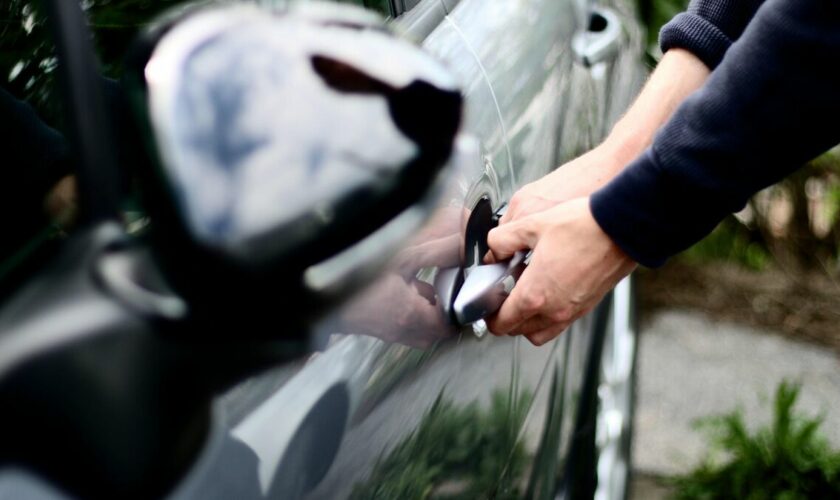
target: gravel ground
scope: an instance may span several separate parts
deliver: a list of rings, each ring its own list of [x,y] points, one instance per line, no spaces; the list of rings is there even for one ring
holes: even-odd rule
[[[634,467],[645,475],[662,476],[687,471],[704,456],[706,445],[703,436],[694,430],[692,424],[697,418],[728,412],[737,407],[742,408],[750,425],[754,426],[768,421],[771,413],[771,402],[777,384],[784,379],[801,382],[802,388],[797,406],[799,412],[824,415],[825,421],[821,430],[835,446],[840,446],[840,358],[833,351],[752,328],[712,320],[700,313],[671,310],[657,313],[643,324],[640,345],[638,401],[635,425]]]

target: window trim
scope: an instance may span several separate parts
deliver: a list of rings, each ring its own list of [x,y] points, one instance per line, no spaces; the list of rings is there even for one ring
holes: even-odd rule
[[[443,4],[440,0],[420,0],[416,5],[409,10],[399,14],[391,21],[396,23],[406,35],[418,41],[422,41],[435,29],[441,24],[447,15],[447,12]]]

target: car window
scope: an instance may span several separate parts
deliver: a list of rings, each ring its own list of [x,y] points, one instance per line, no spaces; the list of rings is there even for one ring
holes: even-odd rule
[[[70,145],[65,133],[67,123],[57,82],[57,63],[55,47],[40,0],[7,0],[0,3],[0,106],[0,141],[3,153],[3,167],[0,173],[0,227],[4,228],[0,240],[0,298],[12,291],[42,266],[77,228],[75,221],[78,213],[73,159]],[[183,0],[160,0],[153,2],[139,2],[135,0],[86,0],[82,4],[89,22],[100,61],[106,100],[111,109],[121,109],[113,105],[121,100],[121,91],[118,84],[126,51],[139,32],[164,10],[187,2]],[[127,171],[129,166],[119,165]]]
[[[392,17],[392,11],[391,0],[335,0],[339,3],[348,3],[358,5],[378,12],[384,16],[388,17]]]
[[[39,1],[8,0],[0,5],[0,16],[3,20],[0,30],[0,148],[3,152],[0,180],[0,258],[0,297],[12,290],[26,274],[25,270],[39,267],[62,236],[64,229],[58,219],[72,217],[69,199],[72,188],[66,142],[58,130],[62,123],[61,108],[54,85],[56,64],[55,51],[43,18],[36,8]]]
[[[414,8],[415,6],[419,4],[421,0],[402,0],[402,4],[403,8],[400,12],[406,12]]]

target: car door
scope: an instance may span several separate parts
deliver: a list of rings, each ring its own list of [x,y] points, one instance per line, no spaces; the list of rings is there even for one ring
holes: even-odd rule
[[[216,448],[209,446],[203,464],[199,464],[175,497],[223,496],[247,492],[274,497],[342,498],[379,496],[402,497],[429,489],[484,496],[520,496],[540,475],[530,469],[543,439],[545,416],[556,409],[547,386],[560,387],[545,371],[562,350],[560,343],[538,350],[520,338],[477,336],[470,330],[439,332],[440,339],[411,323],[410,305],[399,300],[414,300],[393,272],[386,276],[317,329],[323,345],[312,357],[247,381],[218,400]],[[467,102],[457,172],[443,198],[439,213],[424,231],[434,236],[433,242],[460,240],[474,208],[482,203],[496,210],[517,186],[499,108],[480,61],[439,0],[425,0],[395,12],[397,27],[422,40],[424,48],[444,61],[462,83]]]
[[[257,471],[258,491],[268,496],[323,498],[415,497],[427,494],[517,497],[525,494],[552,497],[569,448],[575,404],[580,390],[591,319],[586,318],[549,345],[536,349],[521,338],[480,337],[465,329],[437,339],[418,329],[404,307],[406,295],[385,283],[395,276],[389,275],[319,328],[323,346],[316,356],[249,382],[226,396],[220,413],[232,416],[224,426],[233,441],[242,444]],[[463,225],[483,202],[495,210],[522,184],[547,173],[562,158],[563,146],[577,152],[592,145],[603,134],[607,93],[595,84],[583,88],[593,93],[580,105],[587,113],[583,127],[573,105],[577,78],[599,82],[602,74],[574,64],[569,46],[580,26],[572,3],[548,11],[567,20],[555,27],[532,21],[535,36],[513,36],[510,49],[489,41],[506,38],[506,19],[522,22],[540,13],[541,3],[523,4],[522,11],[486,2],[439,3],[427,0],[413,5],[413,9],[393,11],[397,25],[422,41],[425,48],[445,61],[462,82],[467,100],[465,131],[473,137],[463,138],[461,168],[452,180],[440,212],[426,231],[440,240],[452,235],[462,239]],[[539,49],[527,68],[501,63],[481,51],[498,52],[512,60]],[[488,9],[497,24],[480,22]],[[519,92],[505,90],[506,100],[495,90],[511,88]],[[253,396],[256,387],[262,387],[262,396]]]
[[[466,43],[479,60],[491,86],[501,116],[509,154],[509,168],[499,173],[504,197],[508,199],[520,187],[545,175],[559,164],[560,145],[574,142],[576,150],[585,147],[578,138],[560,141],[565,117],[573,113],[573,59],[570,53],[571,39],[579,30],[581,7],[570,1],[539,1],[517,2],[463,0],[459,2],[447,2],[451,21],[456,24]],[[522,365],[540,365],[541,373],[523,377],[522,384],[537,389],[520,441],[530,453],[533,474],[531,487],[534,494],[550,497],[567,456],[585,359],[583,349],[574,345],[589,337],[590,322],[588,318],[577,323],[565,334],[537,349],[521,337],[516,354]]]
[[[340,312],[317,325],[313,354],[240,383],[216,401],[211,436],[199,461],[173,493],[174,498],[264,498],[408,497],[431,493],[443,495],[517,497],[527,494],[551,497],[561,458],[557,453],[565,443],[559,423],[568,422],[568,368],[575,365],[568,335],[538,350],[520,338],[480,336],[467,329],[451,332],[418,328],[404,300],[435,302],[423,293],[444,263],[430,260],[412,277],[392,270]],[[566,76],[560,66],[547,68],[533,81],[512,80],[521,92],[508,102],[494,92],[493,75],[503,75],[480,53],[491,36],[504,37],[504,24],[495,24],[482,42],[463,19],[481,14],[482,3],[426,0],[370,4],[395,17],[395,24],[422,41],[425,48],[445,61],[462,82],[467,103],[456,177],[451,179],[437,216],[419,235],[427,238],[408,243],[411,258],[426,258],[418,248],[440,250],[438,243],[455,243],[456,254],[478,206],[495,210],[523,183],[549,170],[555,142],[549,130],[557,131],[560,119],[539,107],[559,108],[550,98]],[[562,46],[566,31],[543,33],[553,51]],[[506,55],[521,57],[529,44],[515,42]],[[527,11],[506,12],[515,15],[534,15],[536,3]],[[498,17],[507,13],[498,6],[490,6]]]
[[[482,63],[499,106],[511,155],[512,189],[537,179],[598,144],[627,107],[641,85],[646,72],[641,64],[642,34],[636,20],[633,2],[588,0],[504,2],[463,0],[452,7],[451,16]],[[583,318],[553,343],[560,343],[550,369],[563,384],[563,390],[549,396],[562,402],[544,425],[555,433],[558,465],[568,460],[574,429],[587,427],[586,409],[578,407],[585,391],[595,387],[599,398],[625,393],[622,377],[599,378],[596,365],[599,356],[592,352],[596,336],[616,337],[614,331],[627,320],[626,306],[630,287],[626,280],[598,312]],[[612,315],[605,330],[594,317],[610,310]],[[601,401],[598,406],[599,415],[616,405]],[[602,437],[598,444],[602,451],[610,446]],[[605,351],[614,348],[615,342],[609,341]],[[586,378],[593,379],[586,387]]]
[[[290,371],[290,380],[264,399],[248,396],[262,405],[252,412],[242,411],[233,433],[258,455],[262,488],[276,491],[284,476],[304,477],[306,472],[281,463],[288,457],[320,456],[324,477],[300,488],[314,499],[389,492],[394,495],[428,487],[454,491],[470,487],[469,473],[445,470],[426,476],[440,464],[422,452],[428,447],[452,445],[446,441],[460,434],[441,422],[463,418],[497,418],[503,432],[496,432],[496,473],[484,492],[552,491],[569,445],[576,397],[581,383],[588,318],[575,325],[570,333],[539,349],[520,338],[477,338],[468,331],[458,332],[455,338],[412,349],[411,322],[386,313],[402,306],[374,293],[372,303],[363,298],[349,305],[338,317],[369,317],[377,313],[385,319],[366,325],[369,330],[354,334],[336,334],[332,329],[343,320],[329,321],[322,335],[328,345],[316,358]],[[577,150],[590,146],[602,122],[590,118],[585,127],[563,122],[574,110],[576,70],[570,47],[573,35],[580,30],[579,9],[572,3],[439,2],[424,1],[392,10],[398,27],[423,42],[423,47],[446,62],[462,83],[467,100],[464,129],[472,138],[456,179],[452,179],[443,212],[463,222],[481,202],[497,209],[516,189],[550,171],[561,157],[562,145],[570,143]],[[312,431],[321,436],[338,436],[338,443],[314,442],[302,450],[279,450],[265,444],[264,434],[279,431],[276,422],[283,420],[291,437],[317,420],[314,415],[327,395],[344,394],[333,390],[339,384],[347,393],[332,420],[324,420]],[[310,383],[300,416],[290,419],[290,401],[295,401],[292,386],[318,379],[318,384]],[[575,138],[559,140],[565,130],[585,131]],[[603,97],[582,101],[591,108],[603,104]],[[455,449],[466,456],[479,449]],[[398,467],[408,471],[398,475],[387,472]],[[257,419],[256,412],[275,417]],[[273,384],[251,381],[252,386]],[[553,24],[540,19],[559,19]],[[227,403],[236,399],[234,390]],[[529,469],[529,477],[518,477]]]

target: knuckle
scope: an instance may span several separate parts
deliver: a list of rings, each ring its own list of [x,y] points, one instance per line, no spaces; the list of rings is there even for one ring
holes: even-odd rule
[[[545,303],[544,296],[540,293],[532,291],[525,292],[520,299],[520,307],[523,312],[529,313],[533,313],[541,310]]]
[[[522,237],[527,241],[534,241],[538,239],[540,233],[540,229],[533,219],[528,219],[528,223],[522,225],[520,229]]]
[[[406,308],[399,311],[396,316],[396,325],[400,328],[406,328],[412,326],[414,322],[414,316],[410,308]]]
[[[507,235],[508,231],[506,227],[498,227],[489,231],[487,238],[488,243],[491,248],[498,247],[504,244],[507,239]]]
[[[573,312],[569,309],[564,309],[558,309],[554,311],[550,314],[551,319],[560,324],[565,324],[573,321]]]

